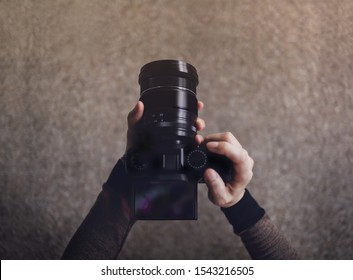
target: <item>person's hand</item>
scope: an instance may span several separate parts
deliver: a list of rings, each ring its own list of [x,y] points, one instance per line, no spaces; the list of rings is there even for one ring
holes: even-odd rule
[[[234,166],[235,175],[231,182],[225,183],[220,176],[215,170],[208,168],[204,173],[204,178],[209,191],[208,192],[209,199],[216,205],[226,208],[234,205],[242,198],[245,192],[245,188],[252,179],[254,162],[247,152],[233,135],[233,134],[229,132],[213,134],[204,138],[207,149],[211,152],[225,156],[233,162]]]
[[[128,128],[127,133],[127,141],[125,153],[126,152],[133,146],[136,130],[136,124],[139,122],[143,115],[144,108],[144,104],[140,101],[138,101],[138,102],[135,106],[129,113],[127,117]]]
[[[141,119],[143,115],[144,108],[144,104],[140,101],[138,101],[133,110],[129,112],[128,116],[127,117],[128,126],[127,135],[127,139],[126,152],[132,147],[134,146],[134,142],[136,130],[136,126],[137,124]],[[196,127],[198,131],[202,131],[205,127],[205,123],[203,119],[199,118],[197,118],[196,123]],[[198,111],[200,111],[203,109],[204,105],[201,101],[198,101]],[[202,140],[202,138],[200,135],[196,135],[195,139],[198,144],[200,144]]]

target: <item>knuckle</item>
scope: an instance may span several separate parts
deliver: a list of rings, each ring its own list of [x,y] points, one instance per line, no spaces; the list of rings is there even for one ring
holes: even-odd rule
[[[243,162],[247,162],[249,159],[250,158],[248,153],[247,150],[243,149],[242,149],[240,157],[240,160]]]
[[[228,131],[224,133],[224,140],[228,142],[232,141],[234,137],[232,133]]]

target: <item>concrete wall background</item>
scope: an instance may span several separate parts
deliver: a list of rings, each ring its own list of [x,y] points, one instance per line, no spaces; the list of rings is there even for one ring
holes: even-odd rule
[[[255,160],[254,178],[249,189],[305,259],[353,259],[353,170],[353,78],[353,4],[350,0],[336,1],[269,1],[82,1],[76,0],[48,1],[0,1],[0,218],[0,255],[2,259],[55,259],[60,257],[68,241],[90,208],[117,159],[123,154],[125,142],[126,116],[137,100],[139,93],[137,78],[140,67],[149,61],[168,58],[186,60],[198,68],[200,79],[197,96],[206,104],[201,115],[207,122],[205,134],[227,130],[232,131]],[[205,186],[199,186],[199,220],[195,222],[137,222],[128,238],[119,258],[206,259],[249,258],[239,239],[234,236],[222,213],[208,201]]]

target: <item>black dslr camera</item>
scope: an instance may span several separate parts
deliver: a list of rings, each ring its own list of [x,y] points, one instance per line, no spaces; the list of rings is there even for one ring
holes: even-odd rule
[[[144,111],[143,116],[137,126],[134,142],[134,147],[127,152],[126,167],[132,181],[134,190],[134,204],[135,218],[142,220],[190,220],[197,219],[197,183],[203,182],[203,172],[209,167],[213,168],[220,174],[224,181],[231,181],[233,169],[231,161],[225,157],[211,153],[203,146],[198,146],[195,141],[196,129],[195,124],[198,114],[198,103],[196,95],[196,88],[198,84],[198,77],[196,69],[191,65],[185,62],[173,60],[161,60],[146,64],[140,69],[139,82],[141,89],[140,100],[144,105]]]

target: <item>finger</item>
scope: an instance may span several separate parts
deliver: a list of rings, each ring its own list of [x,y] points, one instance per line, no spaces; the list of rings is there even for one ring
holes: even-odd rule
[[[247,151],[245,150],[243,150],[244,157],[245,159],[239,164],[237,164],[235,168],[237,176],[236,175],[233,179],[233,182],[238,183],[244,184],[248,184],[251,180],[253,176],[253,172],[254,160],[249,156]]]
[[[199,118],[197,118],[196,123],[196,127],[198,131],[202,131],[206,126],[205,121],[203,119]]]
[[[201,135],[197,134],[195,137],[195,140],[198,146],[199,145],[204,141],[204,139]]]
[[[128,122],[128,127],[131,128],[140,120],[143,114],[144,108],[144,104],[140,101],[138,101],[138,102],[135,106],[133,110],[129,113],[127,118]]]
[[[229,203],[231,198],[222,178],[220,176],[216,171],[210,168],[208,168],[204,173],[204,179],[209,191],[209,199],[215,204],[219,206],[225,206]]]
[[[207,142],[214,141],[223,141],[239,146],[237,147],[241,147],[241,145],[237,139],[234,136],[231,132],[226,132],[224,133],[218,133],[209,135],[205,137],[205,141]]]
[[[201,101],[198,101],[198,111],[201,111],[203,109],[204,105],[205,104]]]
[[[254,163],[253,159],[249,156],[248,152],[244,149],[235,145],[233,145],[227,142],[208,142],[206,145],[208,149],[211,152],[218,154],[223,155],[230,159],[234,165],[236,175],[233,179],[233,182],[238,183],[247,184],[251,179],[253,175],[252,171]]]
[[[216,141],[206,142],[206,146],[209,151],[220,155],[223,155],[231,160],[234,164],[238,164],[242,162],[244,160],[243,149],[243,148],[237,145],[235,145],[225,141],[219,141],[221,142]]]

